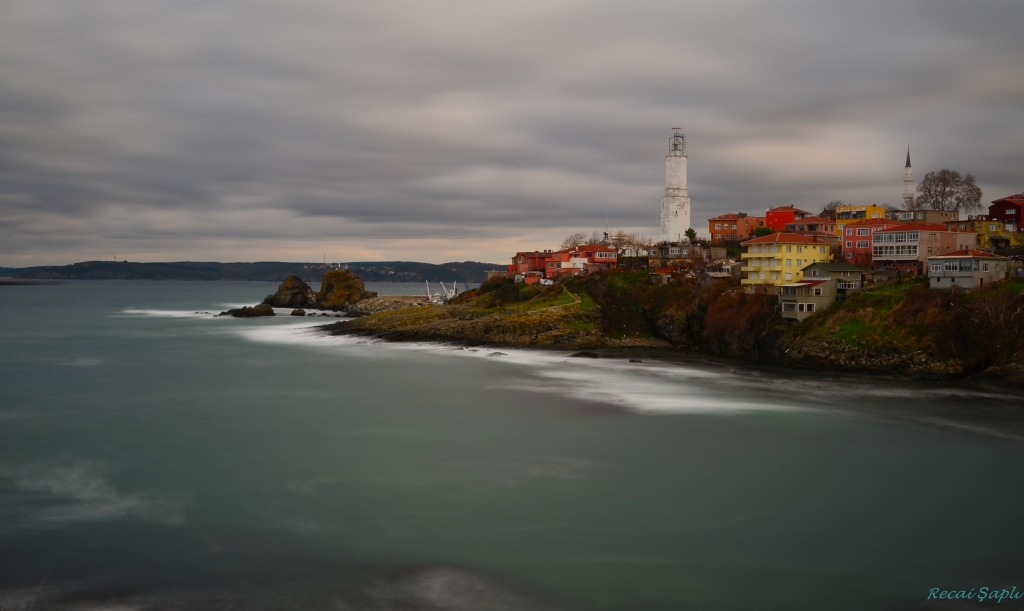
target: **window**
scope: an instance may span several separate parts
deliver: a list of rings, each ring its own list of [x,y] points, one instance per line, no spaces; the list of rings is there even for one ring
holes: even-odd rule
[[[989,265],[988,263],[984,263],[983,265],[982,263],[982,271],[985,272],[989,272]]]
[[[850,259],[852,259],[853,256],[852,253],[846,253],[845,256],[845,258]]]
[[[806,311],[809,312],[814,312],[815,310],[815,304],[813,303],[810,303],[806,304]]]
[[[857,235],[860,236],[866,236],[870,233],[869,229],[865,228],[861,228],[857,229]]]
[[[760,251],[760,245],[755,244],[753,247],[753,252],[755,253],[759,253]]]
[[[782,308],[784,312],[796,312],[796,303],[792,302],[784,302]]]
[[[846,231],[846,233],[848,236],[852,236],[853,234],[853,230],[848,228]]]
[[[801,267],[802,263],[802,259],[796,259],[796,265],[797,267]]]
[[[759,278],[760,280],[764,280],[765,278],[765,272],[760,272],[759,274]]]
[[[719,223],[714,225],[716,230],[720,230],[721,228],[721,224]]]
[[[931,233],[930,235],[929,233],[929,241],[933,242],[937,241],[937,236],[935,233]]]
[[[857,244],[857,248],[868,248],[869,245],[868,241],[864,240],[866,241],[858,241]]]
[[[825,254],[825,246],[820,246],[819,249],[820,254]]]
[[[790,245],[786,245],[786,252],[791,252],[792,246]]]
[[[785,261],[785,265],[787,266],[791,266],[792,259],[786,259]]]
[[[802,252],[802,246],[798,245],[797,247],[797,251],[798,253]]]
[[[821,296],[822,294],[822,289],[819,287],[815,287],[814,290],[814,295],[817,296]]]
[[[554,263],[552,262],[548,262],[547,266],[550,268],[552,268],[554,267]]]
[[[851,248],[853,247],[853,243],[852,241],[848,241],[844,244],[846,244],[846,248]]]
[[[792,280],[792,273],[790,272],[786,272],[785,274],[785,278],[788,282],[788,280]]]
[[[778,279],[778,272],[771,272],[771,278],[773,281]]]
[[[932,254],[933,250],[933,248],[932,247],[928,247],[927,252],[928,254]]]
[[[811,270],[811,276],[817,277],[819,275],[819,271],[816,267],[815,269]]]
[[[805,310],[805,304],[801,303],[799,304],[798,305],[798,311],[800,312],[804,312]]]
[[[990,232],[991,231],[996,231],[998,227],[998,226],[994,224],[991,224],[988,227]]]
[[[736,224],[732,224],[730,228],[731,229],[735,229],[737,228]]]
[[[1005,210],[1005,214],[1012,215],[1016,214],[1016,210],[1014,208],[1010,208]]]
[[[761,264],[761,259],[760,259],[754,258],[756,259],[752,259],[752,265],[755,266],[760,266]]]

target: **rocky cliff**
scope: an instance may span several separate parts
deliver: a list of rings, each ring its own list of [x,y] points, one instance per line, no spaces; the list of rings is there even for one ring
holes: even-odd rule
[[[287,277],[274,294],[267,296],[262,303],[279,308],[300,308],[306,306],[312,306],[316,301],[317,295],[310,286],[297,276],[292,275]]]
[[[970,295],[933,291],[917,282],[860,293],[796,325],[780,318],[775,295],[745,293],[727,282],[705,285],[682,282],[653,287],[641,271],[571,278],[551,288],[490,282],[444,306],[430,306],[379,313],[325,328],[331,333],[369,335],[391,340],[450,341],[466,344],[565,348],[662,348],[801,368],[950,379],[985,372],[1020,386],[1024,378],[1024,282],[1013,280]]]
[[[317,306],[325,309],[340,310],[345,309],[350,305],[365,299],[376,297],[376,292],[366,291],[363,281],[355,274],[346,270],[337,270],[328,272],[323,275],[321,288],[316,297]]]

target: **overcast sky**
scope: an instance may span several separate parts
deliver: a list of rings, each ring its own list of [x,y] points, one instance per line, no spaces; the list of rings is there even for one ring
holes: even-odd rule
[[[987,201],[1024,189],[1024,2],[776,2],[418,1],[414,2],[117,0],[81,2],[3,0],[0,4],[0,266],[26,266],[118,257],[142,261],[195,260],[390,260],[506,262],[515,250],[554,247],[568,231],[626,228],[657,236],[670,127],[681,126],[688,135],[689,182],[694,228],[705,231],[708,216],[792,204],[815,212],[828,201],[901,204],[903,165],[909,143],[916,177],[946,167],[975,174]]]

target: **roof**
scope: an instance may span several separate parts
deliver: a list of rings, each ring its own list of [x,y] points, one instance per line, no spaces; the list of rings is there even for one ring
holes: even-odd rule
[[[828,223],[835,224],[835,221],[819,216],[812,216],[810,217],[805,217],[801,219],[794,220],[793,222],[787,224],[801,224]]]
[[[906,231],[910,230],[929,231],[940,231],[945,232],[958,231],[960,230],[952,229],[943,223],[931,223],[917,222],[915,223],[906,223],[889,229],[881,230],[882,231]]]
[[[994,204],[1003,203],[1024,204],[1024,193],[1019,194],[1015,194],[1002,198],[990,202]]]
[[[958,258],[970,257],[999,259],[1003,260],[1007,260],[1010,258],[991,253],[972,249],[966,249],[938,255],[927,256],[928,259],[937,258],[947,258],[951,257]]]
[[[826,271],[833,272],[856,271],[864,274],[864,270],[856,266],[844,262],[832,263],[823,263],[819,262],[817,263],[813,263],[804,268],[815,266],[822,268]]]
[[[727,272],[711,272],[705,271],[702,275],[713,278],[732,278],[733,276]]]
[[[735,220],[739,218],[738,213],[728,213],[715,217],[709,218],[708,221],[725,220]]]
[[[799,212],[805,214],[810,214],[809,212],[799,209],[798,209],[791,205],[787,206],[781,206],[769,209],[768,212],[784,212],[788,211]]]
[[[910,154],[910,148],[908,144],[908,148],[906,160],[906,165],[905,167],[909,168],[911,167]]]
[[[829,243],[812,236],[794,233],[782,232],[780,233],[775,233],[741,242],[741,245],[769,243],[790,243],[797,244],[814,243],[824,245],[829,245]]]
[[[845,223],[844,227],[849,227],[857,225],[872,225],[885,224],[895,226],[906,226],[904,224],[892,219],[877,218],[875,219],[859,219]]]
[[[780,286],[789,287],[813,286],[824,283],[829,281],[831,279],[817,279],[815,280],[804,280],[799,282],[789,283]]]

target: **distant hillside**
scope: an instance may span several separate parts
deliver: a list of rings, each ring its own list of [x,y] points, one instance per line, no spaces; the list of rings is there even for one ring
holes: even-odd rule
[[[504,265],[474,262],[455,262],[436,264],[397,261],[391,262],[359,262],[336,264],[275,262],[234,263],[196,262],[142,263],[117,261],[92,261],[63,266],[50,266],[23,268],[0,268],[0,275],[24,279],[77,280],[236,280],[280,282],[288,275],[297,275],[307,281],[319,281],[323,273],[329,269],[350,269],[366,282],[397,282],[450,281],[480,282],[485,279],[487,269],[504,269]]]

